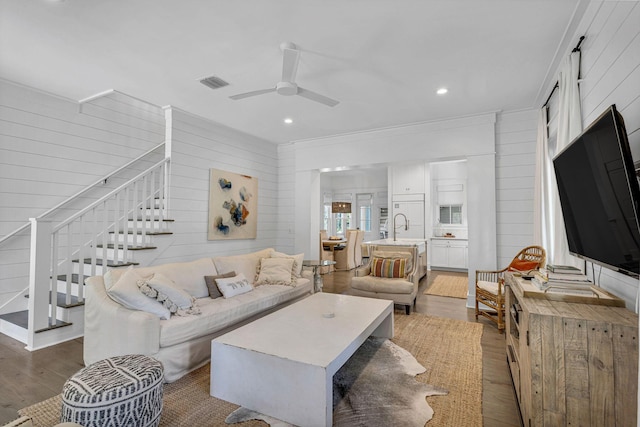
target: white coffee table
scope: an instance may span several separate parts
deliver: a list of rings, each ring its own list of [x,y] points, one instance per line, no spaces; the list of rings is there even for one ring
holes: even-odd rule
[[[333,376],[369,336],[392,338],[394,325],[393,318],[393,301],[324,293],[318,293],[217,338],[212,341],[210,395],[228,401],[299,426],[331,426],[333,413],[332,390]],[[327,317],[331,312],[335,317]]]

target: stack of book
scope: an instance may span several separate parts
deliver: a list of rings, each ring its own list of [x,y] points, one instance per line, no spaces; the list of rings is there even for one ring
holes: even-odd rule
[[[592,282],[578,269],[571,266],[564,266],[548,265],[546,269],[541,269],[539,273],[534,275],[532,282],[538,289],[545,290],[551,288],[564,288],[583,289],[590,288]]]

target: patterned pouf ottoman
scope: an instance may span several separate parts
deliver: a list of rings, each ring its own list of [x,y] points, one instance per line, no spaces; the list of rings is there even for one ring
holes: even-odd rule
[[[83,368],[66,381],[63,388],[61,422],[76,422],[86,427],[159,426],[163,403],[163,368],[161,363],[155,359],[144,355],[127,355],[113,357],[102,360]]]

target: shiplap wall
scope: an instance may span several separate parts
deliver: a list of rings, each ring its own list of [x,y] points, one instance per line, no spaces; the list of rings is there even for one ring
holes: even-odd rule
[[[175,108],[171,108],[171,184],[170,217],[176,221],[170,226],[175,238],[172,244],[153,264],[191,260],[204,257],[239,254],[276,246],[278,209],[278,162],[276,145],[272,143],[231,129]],[[252,176],[258,179],[258,223],[256,239],[207,241],[209,185],[209,172],[211,168]]]
[[[581,79],[580,88],[583,128],[585,128],[614,103],[624,119],[635,163],[640,161],[640,3],[635,1],[605,2],[591,2],[575,34],[576,42],[582,34],[586,37],[581,45]],[[628,308],[634,309],[639,284],[637,280],[598,266],[594,266],[596,282],[625,300]],[[549,104],[549,133],[551,141],[557,136],[557,108],[558,96],[553,95]],[[591,273],[591,263],[586,268]]]
[[[0,79],[0,236],[5,236],[29,221],[29,217],[36,217],[135,158],[164,141],[164,114],[161,108],[150,105],[122,94],[115,93],[83,105],[81,111],[79,103]],[[28,286],[29,234],[28,230],[4,242],[0,247],[0,306],[14,294]],[[84,205],[123,182],[127,173],[113,178],[78,202]],[[152,163],[139,162],[128,175],[141,171]],[[63,209],[53,220],[69,215],[70,209]],[[162,158],[162,153],[155,158]]]
[[[496,125],[496,208],[497,230],[497,255],[499,268],[504,268],[522,248],[533,244],[533,205],[536,139],[537,135],[537,111],[533,110],[514,112],[505,112],[498,114]]]

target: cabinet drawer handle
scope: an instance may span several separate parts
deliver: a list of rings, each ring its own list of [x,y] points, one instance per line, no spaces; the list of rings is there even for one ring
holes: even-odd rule
[[[511,358],[511,363],[515,363],[516,361],[516,360],[515,356],[514,351],[511,345],[508,345],[508,348],[509,354]]]

